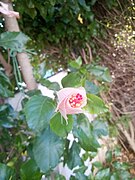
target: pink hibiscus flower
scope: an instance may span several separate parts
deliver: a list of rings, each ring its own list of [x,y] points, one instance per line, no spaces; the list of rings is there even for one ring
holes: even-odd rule
[[[58,104],[56,110],[58,110],[65,119],[65,120],[69,119],[67,117],[67,114],[76,114],[83,113],[82,107],[84,107],[87,103],[86,91],[85,90],[83,87],[78,87],[80,88],[64,88],[57,92],[58,100]]]
[[[14,11],[9,10],[8,6],[9,5],[1,2],[0,3],[0,12],[3,14],[7,15],[9,17],[14,17],[19,18],[19,13]]]

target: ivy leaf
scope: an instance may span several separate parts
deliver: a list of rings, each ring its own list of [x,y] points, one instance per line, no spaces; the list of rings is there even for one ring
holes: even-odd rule
[[[101,98],[93,94],[87,94],[87,105],[85,107],[86,110],[92,114],[98,114],[103,113],[108,111],[108,110],[103,101]]]
[[[67,161],[67,164],[70,169],[73,169],[74,167],[83,165],[83,163],[79,155],[80,151],[80,148],[77,142],[74,141],[71,148],[70,148]]]
[[[79,4],[83,7],[84,7],[85,10],[89,11],[90,9],[90,7],[86,5],[86,4],[85,0],[78,0]]]
[[[37,137],[33,145],[33,150],[34,158],[37,164],[41,171],[45,172],[45,173],[53,169],[60,161],[60,157],[62,156],[64,149],[64,140],[60,138],[51,131],[49,127],[45,129],[40,136]]]
[[[92,6],[95,4],[97,0],[91,0],[90,3]]]
[[[35,95],[27,102],[24,110],[26,115],[26,120],[28,124],[29,128],[33,129],[35,131],[41,131],[47,127],[49,123],[49,122],[53,115],[55,110],[55,105],[52,99],[48,97],[40,95]]]
[[[1,34],[0,35],[0,46],[6,49],[10,49],[18,52],[22,52],[24,48],[24,46],[29,39],[28,36],[27,36],[21,32],[5,32]]]
[[[81,114],[80,113],[77,117],[77,119],[73,122],[75,122],[74,126],[73,131],[74,136],[78,138],[80,145],[83,149],[87,151],[91,151],[96,152],[97,150],[100,146],[97,140],[97,136],[94,133],[94,132],[91,127],[89,121],[85,115]]]
[[[28,7],[30,8],[34,8],[35,7],[32,1],[33,0],[29,0],[27,4]]]
[[[33,20],[36,16],[37,14],[37,12],[36,8],[32,7],[34,8],[28,8],[26,7],[27,11],[26,9],[26,12]]]
[[[73,121],[72,116],[69,116],[68,119],[68,123],[66,123],[65,118],[64,120],[60,113],[58,113],[54,115],[50,121],[50,126],[53,132],[54,132],[59,136],[63,137],[67,136],[67,135],[72,129],[73,125]]]
[[[79,4],[83,6],[86,6],[86,4],[85,0],[78,0]]]

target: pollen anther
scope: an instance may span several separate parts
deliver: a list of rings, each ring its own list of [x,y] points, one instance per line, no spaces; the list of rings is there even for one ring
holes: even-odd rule
[[[72,95],[69,99],[69,103],[72,108],[79,108],[83,103],[83,99],[82,95],[78,93],[79,94],[76,94]]]

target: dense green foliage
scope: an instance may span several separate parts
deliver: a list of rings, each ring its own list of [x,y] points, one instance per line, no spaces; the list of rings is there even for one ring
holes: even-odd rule
[[[68,43],[74,44],[83,43],[89,40],[91,36],[99,34],[98,33],[99,24],[95,21],[94,14],[92,10],[92,6],[94,5],[96,1],[86,2],[84,1],[86,0],[79,0],[71,1],[73,0],[61,1],[57,0],[47,1],[36,1],[30,0],[28,1],[24,1],[23,3],[23,7],[19,4],[22,4],[22,1],[17,1],[17,2],[16,6],[18,11],[19,11],[23,18],[20,20],[20,24],[26,34],[27,34],[34,39],[36,43],[39,42],[38,47],[38,48],[44,46],[46,42],[47,43],[59,44],[60,45]],[[82,22],[78,19],[79,13],[82,19]],[[25,25],[25,30],[24,28]]]
[[[74,58],[70,56],[73,52],[76,56],[76,57],[80,55],[80,53],[83,47],[87,54],[86,42],[88,43],[92,49],[93,59],[97,59],[96,49],[98,48],[96,43],[93,42],[93,37],[105,37],[106,33],[105,32],[108,27],[108,23],[110,23],[110,19],[106,19],[106,14],[112,16],[108,12],[115,8],[119,11],[123,10],[125,5],[126,9],[130,3],[124,0],[120,3],[116,0],[97,0],[61,0],[63,1],[55,0],[44,1],[40,0],[31,0],[25,1],[18,0],[14,1],[15,5],[15,9],[20,13],[21,17],[19,23],[21,30],[31,38],[31,42],[29,44],[29,48],[36,49],[37,53],[39,54],[43,53],[42,59],[38,57],[38,62],[45,60],[47,68],[52,68],[56,70],[60,68],[58,67],[67,68],[69,58]],[[106,20],[104,22],[104,16]]]
[[[68,44],[72,46],[77,45],[82,46],[86,41],[90,41],[93,36],[103,35],[103,28],[98,21],[95,10],[99,8],[103,4],[106,8],[110,10],[114,7],[120,8],[120,3],[116,0],[105,1],[99,0],[100,1],[94,0],[89,1],[87,0],[61,0],[63,1],[55,0],[44,1],[40,0],[29,0],[27,1],[15,0],[16,8],[22,16],[20,20],[20,24],[23,31],[35,40],[36,45],[38,41],[38,48],[43,47],[47,43],[59,44],[60,46]],[[99,13],[101,12],[97,12],[97,14]],[[23,7],[22,5],[23,2]]]

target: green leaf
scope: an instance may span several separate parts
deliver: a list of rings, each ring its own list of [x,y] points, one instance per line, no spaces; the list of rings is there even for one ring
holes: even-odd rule
[[[36,17],[37,13],[37,12],[36,8],[27,8],[27,9],[26,13],[33,19]]]
[[[8,77],[8,76],[5,75],[4,72],[3,73],[0,69],[0,81],[2,85],[8,85],[6,84],[11,85],[10,81]]]
[[[13,92],[11,92],[8,88],[3,86],[0,84],[0,97],[6,97],[4,98],[12,97],[13,96]]]
[[[7,104],[3,104],[5,105],[0,105],[0,126],[1,126],[5,128],[11,128],[16,127],[16,124],[15,119],[16,119],[18,114],[16,113],[18,112],[15,112],[11,105]]]
[[[47,9],[43,6],[38,3],[37,2],[36,6],[39,11],[39,12],[42,17],[42,18],[46,20],[47,13]]]
[[[68,123],[66,123],[65,119],[62,117],[60,113],[58,113],[54,115],[50,121],[50,126],[53,132],[54,132],[59,136],[63,137],[67,136],[67,135],[72,129],[73,125],[73,121],[72,116],[68,116]]]
[[[95,83],[89,82],[87,79],[85,83],[85,88],[87,93],[96,94],[100,93],[99,92],[99,87],[94,84]]]
[[[105,158],[108,163],[111,163],[112,159],[112,151],[110,150],[109,149],[106,153],[106,154]]]
[[[85,115],[81,114],[80,113],[77,117],[77,119],[73,121],[75,122],[73,132],[74,136],[77,137],[82,148],[87,151],[97,151],[97,150],[100,146],[97,140],[97,136],[95,135],[93,130],[91,128],[89,121],[86,117]]]
[[[99,66],[90,65],[88,70],[89,70],[90,73],[96,76],[102,76],[105,70],[105,67]]]
[[[0,46],[6,49],[11,49],[11,50],[16,52],[19,51],[17,52],[22,52],[24,48],[24,46],[28,40],[29,39],[28,36],[27,36],[21,32],[5,32],[1,34],[0,37]]]
[[[35,90],[30,90],[26,92],[26,96],[27,94],[30,98],[31,97],[35,95],[41,95],[42,94],[40,90],[38,89],[33,89]]]
[[[30,8],[34,8],[35,7],[32,1],[33,0],[29,0],[27,3],[27,6]]]
[[[11,84],[9,79],[1,70],[0,72],[0,97],[9,97],[13,96],[13,94],[11,90],[8,89],[11,88]]]
[[[110,75],[109,71],[107,67],[97,66],[92,66],[94,65],[91,66],[88,68],[89,72],[97,77],[102,80],[106,81],[107,82],[111,82],[112,80],[111,76]]]
[[[74,61],[71,61],[69,64],[69,66],[73,67],[71,68],[79,69],[80,68],[82,64],[82,60],[80,56]]]
[[[60,89],[60,85],[56,82],[52,82],[46,79],[42,79],[41,81],[40,79],[40,83],[44,86],[51,90],[59,91]]]
[[[91,0],[90,3],[92,6],[95,4],[97,0]]]
[[[84,173],[78,172],[77,174],[76,172],[76,177],[75,175],[76,179],[81,180],[88,180],[88,177],[83,174]]]
[[[122,162],[120,162],[114,161],[112,164],[113,167],[118,170],[122,170],[121,169]]]
[[[123,171],[119,171],[120,177],[120,179],[125,180],[131,180],[131,176],[129,172],[124,170]]]
[[[0,163],[0,179],[3,180],[9,180],[14,178],[14,173],[13,169],[9,167],[4,164]]]
[[[78,172],[84,174],[88,167],[84,165],[84,163],[83,164],[82,166],[74,170],[73,173],[78,173]],[[84,162],[84,161],[83,161]]]
[[[76,61],[76,62],[79,66],[80,68],[82,64],[82,59],[80,55],[75,61]]]
[[[42,174],[40,172],[38,167],[33,159],[30,159],[22,165],[20,171],[21,176],[21,180],[28,180],[29,179],[34,180],[41,179]]]
[[[55,110],[55,105],[52,99],[48,97],[39,95],[35,95],[27,102],[24,111],[25,111],[26,119],[26,120],[28,124],[29,128],[33,129],[35,131],[41,131],[47,127],[49,123],[49,122],[53,115]]]
[[[55,180],[66,180],[66,179],[63,175],[59,174],[58,173],[55,177]]]
[[[86,4],[85,0],[78,0],[79,4],[83,6],[86,6]]]
[[[79,153],[80,155],[80,147],[77,142],[74,141],[71,148],[70,148],[67,161],[67,164],[70,169],[73,169],[74,167],[83,165],[82,158],[81,160]]]
[[[95,180],[110,180],[110,168],[105,168],[107,169],[103,169],[99,171],[98,172],[95,177]]]
[[[71,176],[70,180],[88,180],[88,177],[83,174],[85,173],[78,172],[74,175],[76,176]]]
[[[106,69],[102,76],[101,76],[104,81],[108,82],[112,82],[112,77],[111,79],[110,73],[108,69]]]
[[[71,61],[69,64],[70,67],[75,69],[79,69],[80,67],[76,61]]]
[[[92,165],[99,169],[103,167],[102,163],[99,161],[95,161],[97,162],[92,163]]]
[[[123,162],[114,161],[112,164],[115,169],[120,170],[126,170],[132,167],[131,166],[130,164],[129,166],[129,164],[125,162],[124,164],[124,162],[122,163]]]
[[[111,175],[110,180],[116,180],[120,179],[120,178],[117,172],[115,172]]]
[[[85,107],[86,110],[92,114],[98,114],[103,113],[108,111],[108,110],[103,101],[101,98],[93,94],[87,94],[87,105]]]
[[[85,0],[78,0],[79,4],[83,7],[85,8],[85,10],[89,11],[90,9],[90,7],[86,5],[86,4]]]
[[[62,86],[65,87],[77,87],[81,86],[81,83],[82,79],[79,73],[77,72],[72,72],[74,73],[70,73],[62,79]]]
[[[103,120],[95,120],[90,124],[93,126],[93,130],[95,134],[99,137],[103,135],[103,136],[107,136],[109,132],[108,133],[108,128],[107,123],[102,121]]]
[[[37,137],[33,145],[33,152],[35,160],[41,171],[45,172],[45,173],[53,169],[60,161],[60,157],[62,156],[64,149],[64,143],[63,139],[62,139],[54,134],[50,129],[51,128],[46,128],[42,133],[41,135]]]
[[[121,148],[118,146],[116,146],[114,150],[114,155],[117,157],[121,155]]]

